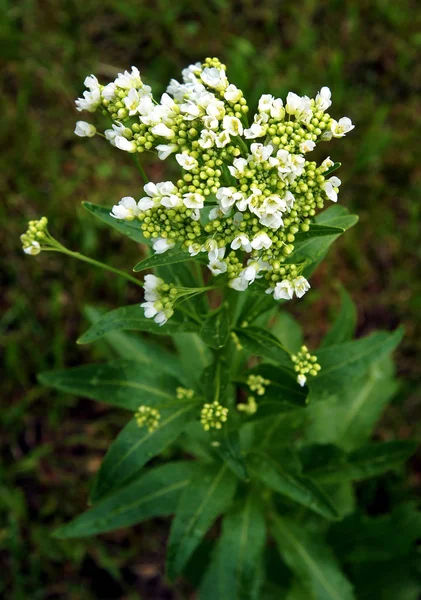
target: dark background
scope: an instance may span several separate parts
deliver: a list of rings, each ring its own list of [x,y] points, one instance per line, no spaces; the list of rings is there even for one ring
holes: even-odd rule
[[[0,179],[2,238],[0,345],[4,367],[1,382],[0,560],[6,561],[0,577],[0,592],[9,598],[88,598],[190,598],[183,583],[170,592],[162,578],[167,523],[161,520],[91,540],[60,542],[49,537],[53,528],[85,509],[89,483],[108,445],[127,418],[115,410],[45,389],[36,382],[36,372],[105,358],[105,347],[76,347],[75,340],[87,325],[82,315],[84,305],[98,303],[112,308],[139,300],[138,291],[128,284],[59,255],[23,256],[18,239],[29,219],[47,215],[52,233],[67,246],[129,271],[139,258],[139,247],[98,224],[80,205],[83,200],[110,206],[125,195],[139,196],[139,178],[129,158],[98,138],[81,140],[73,134],[76,119],[95,120],[87,113],[76,113],[73,100],[82,93],[84,77],[93,72],[104,84],[130,65],[138,65],[146,81],[162,92],[171,76],[177,78],[182,67],[208,56],[217,56],[228,65],[228,79],[243,89],[253,108],[262,92],[284,96],[290,90],[313,97],[323,84],[331,87],[333,98],[332,116],[350,116],[357,128],[345,138],[326,147],[326,153],[342,163],[340,202],[360,216],[360,223],[336,244],[312,280],[312,293],[290,308],[303,324],[310,347],[314,348],[338,308],[338,279],[347,287],[359,309],[358,335],[403,323],[407,334],[396,354],[401,391],[378,428],[382,438],[416,436],[420,434],[419,357],[421,330],[418,318],[421,302],[420,258],[419,139],[421,61],[417,58],[421,37],[416,28],[416,1],[354,0],[227,1],[157,0],[0,1],[1,78],[2,82],[0,132],[3,151]],[[415,461],[409,473],[409,485],[419,489],[419,473]],[[152,179],[161,180],[163,165],[146,165]]]

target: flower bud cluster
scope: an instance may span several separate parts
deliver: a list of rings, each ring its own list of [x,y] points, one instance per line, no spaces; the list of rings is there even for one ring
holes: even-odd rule
[[[317,356],[310,354],[307,347],[303,345],[300,350],[296,355],[291,355],[291,359],[294,364],[294,369],[297,374],[297,380],[300,385],[304,386],[307,380],[307,376],[311,376],[316,377],[321,368],[321,366],[317,362]]]
[[[173,315],[173,306],[178,294],[176,287],[172,284],[165,283],[164,280],[152,274],[145,275],[144,285],[145,295],[144,293],[145,301],[140,305],[144,310],[146,318],[153,318],[156,323],[162,326]]]
[[[24,252],[29,255],[36,255],[40,253],[49,239],[49,235],[47,230],[48,220],[45,216],[41,218],[42,219],[29,221],[27,231],[19,237],[20,238]]]
[[[300,297],[311,287],[302,275],[302,265],[292,264],[291,256],[294,251],[297,233],[308,231],[316,212],[322,209],[326,200],[337,202],[340,179],[328,176],[334,162],[328,157],[319,165],[306,157],[320,142],[342,137],[354,128],[349,118],[333,119],[326,111],[332,104],[330,89],[324,86],[313,99],[290,92],[284,101],[269,94],[261,96],[252,124],[248,124],[248,107],[242,91],[228,81],[225,66],[216,58],[208,58],[204,62],[191,65],[182,71],[182,81],[171,80],[159,103],[153,99],[150,87],[144,84],[137,69],[118,75],[115,81],[103,87],[93,75],[85,80],[87,90],[77,104],[78,110],[103,110],[113,119],[112,128],[105,132],[105,137],[115,146],[129,152],[155,151],[162,161],[172,154],[182,171],[176,182],[146,183],[143,198],[124,197],[112,210],[113,218],[125,220],[138,219],[145,238],[152,239],[154,251],[159,254],[177,246],[192,256],[207,252],[209,269],[214,276],[224,274],[233,290],[243,291],[263,276],[267,282],[267,290],[276,300]],[[92,126],[79,125],[77,135],[93,136]]]
[[[247,384],[251,391],[256,392],[259,397],[265,394],[266,388],[270,383],[270,381],[266,379],[259,375],[254,375],[250,374],[247,379]]]
[[[238,403],[236,407],[238,411],[243,412],[250,416],[256,413],[258,408],[255,397],[253,396],[248,396],[247,401],[247,403]]]
[[[192,399],[194,396],[194,390],[190,389],[184,388],[180,386],[176,388],[176,398],[179,400]]]
[[[213,402],[204,404],[201,413],[200,421],[205,431],[209,431],[211,429],[221,429],[223,425],[227,420],[228,416],[228,408],[222,406],[217,400]]]
[[[146,427],[151,434],[154,431],[158,428],[161,416],[159,410],[145,405],[141,405],[138,409],[134,416],[136,422],[139,427]]]

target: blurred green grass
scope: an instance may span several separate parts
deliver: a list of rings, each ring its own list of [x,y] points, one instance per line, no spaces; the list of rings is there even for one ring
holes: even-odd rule
[[[100,139],[82,140],[72,134],[78,114],[72,101],[82,92],[84,76],[92,72],[105,82],[134,63],[158,92],[189,63],[215,55],[228,65],[230,80],[244,89],[252,106],[263,92],[284,96],[289,90],[312,95],[324,84],[333,89],[333,116],[350,115],[357,127],[346,139],[324,147],[335,160],[342,161],[340,202],[360,215],[360,224],[340,241],[313,279],[313,294],[292,309],[302,322],[311,345],[318,342],[339,302],[335,282],[340,279],[359,305],[359,334],[380,327],[390,329],[402,321],[407,334],[397,356],[399,374],[406,380],[405,396],[411,396],[387,423],[388,428],[404,427],[414,434],[413,417],[420,409],[415,397],[419,372],[421,287],[419,275],[420,244],[419,159],[421,62],[419,56],[421,37],[416,27],[416,1],[358,0],[237,1],[217,0],[199,3],[188,0],[65,0],[0,0],[1,106],[0,135],[3,150],[0,177],[0,218],[3,225],[0,342],[3,365],[1,422],[0,553],[8,557],[8,569],[0,583],[0,592],[11,598],[163,597],[162,560],[165,528],[143,526],[126,535],[102,536],[100,540],[65,544],[48,538],[55,525],[84,509],[89,478],[124,416],[75,398],[59,396],[37,385],[37,371],[104,357],[101,349],[76,347],[75,340],[83,328],[82,305],[102,301],[111,307],[138,301],[137,291],[111,276],[88,271],[88,267],[51,254],[29,259],[21,253],[19,239],[28,219],[47,215],[52,233],[71,247],[129,271],[139,258],[139,248],[93,221],[80,205],[85,200],[109,206],[124,195],[138,195],[141,184],[128,156],[113,150]],[[91,588],[96,570],[105,581],[104,592]],[[152,177],[162,177],[162,165],[146,165]],[[185,597],[181,588],[168,597]],[[134,581],[137,594],[128,595]]]

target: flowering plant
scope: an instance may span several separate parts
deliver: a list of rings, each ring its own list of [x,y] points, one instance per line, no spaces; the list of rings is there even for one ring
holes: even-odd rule
[[[104,337],[121,357],[117,361],[43,373],[40,381],[64,391],[79,394],[132,411],[134,415],[107,452],[92,489],[90,510],[56,532],[57,537],[69,538],[90,535],[136,523],[154,516],[175,514],[169,538],[167,571],[170,578],[194,572],[201,598],[279,598],[279,591],[270,595],[271,574],[265,557],[272,547],[266,543],[268,536],[277,543],[277,562],[285,572],[284,591],[287,598],[354,599],[353,588],[326,539],[353,516],[357,506],[352,483],[385,472],[406,459],[414,449],[411,442],[368,443],[373,426],[395,388],[390,357],[402,334],[379,332],[353,342],[357,311],[344,289],[340,313],[315,355],[304,345],[301,328],[284,310],[285,301],[302,297],[310,288],[309,277],[337,238],[358,220],[337,204],[320,213],[326,202],[337,202],[340,180],[332,174],[340,165],[327,157],[320,164],[307,158],[319,143],[343,137],[354,128],[349,118],[334,119],[328,112],[332,93],[324,86],[313,99],[290,92],[285,100],[264,94],[250,123],[248,105],[242,91],[228,81],[225,67],[215,58],[189,66],[182,72],[183,83],[172,80],[158,103],[134,66],[104,86],[92,75],[85,79],[86,92],[76,102],[77,110],[103,113],[112,125],[101,134],[94,125],[78,120],[75,132],[80,137],[102,136],[115,147],[133,156],[144,183],[140,199],[126,195],[109,210],[86,202],[86,210],[152,252],[134,267],[134,271],[153,271],[142,280],[65,247],[48,232],[46,218],[31,222],[22,239],[24,252],[33,256],[43,251],[61,252],[116,273],[144,289],[144,301],[103,314],[91,311],[92,326],[79,340],[83,345]],[[150,182],[138,157],[147,151],[182,168],[176,181]],[[172,337],[172,350],[149,337],[137,338],[127,330]],[[206,544],[205,535],[218,517],[223,517],[220,539]]]

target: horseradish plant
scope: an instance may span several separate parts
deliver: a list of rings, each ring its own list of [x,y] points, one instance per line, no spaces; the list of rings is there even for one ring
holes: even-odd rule
[[[158,102],[135,68],[103,86],[93,74],[85,79],[86,92],[76,102],[77,110],[103,113],[110,124],[103,134],[88,122],[78,121],[74,132],[81,137],[101,136],[118,149],[133,155],[143,180],[143,191],[135,185],[110,209],[84,202],[85,209],[138,244],[140,253],[151,252],[133,268],[135,272],[148,272],[142,280],[66,248],[49,233],[46,218],[30,222],[22,241],[25,253],[61,252],[119,274],[143,289],[137,303],[104,313],[89,309],[92,325],[78,342],[85,345],[104,337],[119,356],[117,360],[41,374],[41,381],[60,390],[85,396],[132,412],[132,417],[108,450],[92,488],[89,510],[55,532],[60,539],[88,536],[137,523],[151,517],[175,514],[169,531],[167,573],[170,581],[183,574],[191,579],[202,599],[299,598],[350,600],[360,584],[360,566],[371,553],[361,557],[361,531],[378,526],[376,520],[357,513],[353,483],[394,469],[411,454],[414,445],[406,441],[369,442],[374,424],[396,388],[390,357],[402,334],[379,332],[352,342],[356,320],[355,306],[343,289],[341,311],[317,351],[307,349],[300,326],[285,312],[286,301],[303,296],[310,288],[309,277],[334,241],[358,219],[336,204],[341,181],[333,173],[340,165],[327,157],[319,163],[308,158],[317,145],[347,135],[354,127],[347,116],[336,120],[328,113],[332,93],[324,86],[313,99],[290,92],[285,100],[264,94],[252,119],[243,92],[227,80],[226,69],[215,57],[184,69],[181,83],[173,79]],[[172,163],[169,173],[179,170],[179,179],[151,183],[139,159],[146,151]],[[147,333],[141,339],[127,330]]]

